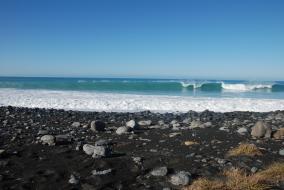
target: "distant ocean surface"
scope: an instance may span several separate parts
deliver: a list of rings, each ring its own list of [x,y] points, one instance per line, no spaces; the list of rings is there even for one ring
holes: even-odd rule
[[[255,81],[233,80],[200,80],[178,79],[135,79],[121,78],[117,79],[111,78],[59,78],[25,77],[0,77],[0,105],[6,105],[30,107],[38,107],[80,110],[113,111],[140,111],[147,110],[161,112],[174,112],[178,111],[183,112],[191,110],[202,111],[206,109],[223,112],[230,111],[263,111],[284,110],[284,81]]]

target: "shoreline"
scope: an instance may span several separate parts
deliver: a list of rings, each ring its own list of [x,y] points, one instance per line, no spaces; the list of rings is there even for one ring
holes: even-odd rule
[[[265,168],[274,163],[284,163],[284,134],[279,136],[279,131],[284,128],[284,111],[279,111],[262,113],[256,112],[231,112],[221,113],[208,111],[200,112],[191,111],[184,113],[153,113],[148,111],[132,113],[122,112],[94,112],[68,111],[53,109],[27,108],[12,107],[0,107],[0,189],[80,189],[84,190],[93,189],[179,189],[191,185],[199,179],[216,177],[225,170],[232,168],[240,168],[250,175],[261,173]],[[259,151],[251,155],[230,155],[230,152],[242,144],[250,144]],[[261,130],[253,133],[256,125],[262,125],[265,130],[263,135]],[[274,189],[280,189],[284,187],[282,183],[272,183]]]
[[[7,106],[9,105],[19,107],[27,107],[36,108],[34,107],[71,110],[96,111],[105,111],[110,112],[114,111],[119,112],[136,112],[148,110],[154,112],[158,112],[162,113],[169,112],[187,112],[190,110],[199,111],[209,110],[217,112],[246,111],[261,112],[265,112],[279,110],[284,110],[284,99],[266,99],[240,98],[226,97],[222,98],[218,97],[189,97],[158,95],[143,95],[121,94],[89,92],[65,91],[35,90],[1,89],[0,92],[0,105]]]

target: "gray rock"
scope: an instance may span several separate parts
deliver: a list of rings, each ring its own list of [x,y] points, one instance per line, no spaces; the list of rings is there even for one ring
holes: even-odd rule
[[[95,120],[97,121],[92,121],[91,124],[91,130],[95,132],[98,132],[105,131],[106,124],[103,122],[99,120]]]
[[[84,146],[83,144],[83,151],[88,155],[93,155],[95,147],[95,146],[89,144],[85,144]]]
[[[242,135],[244,135],[248,132],[247,128],[243,127],[242,127],[238,129],[237,132]]]
[[[219,130],[227,132],[229,132],[229,131],[228,127],[223,127],[225,126],[221,127],[220,126]]]
[[[284,156],[284,149],[280,149],[279,151],[279,155]]]
[[[139,121],[138,124],[141,126],[149,126],[153,123],[152,122],[151,120],[141,120],[143,121]]]
[[[51,135],[45,135],[40,138],[40,139],[42,143],[42,144],[46,144],[50,146],[56,145],[55,144],[55,137]]]
[[[47,130],[43,130],[41,129],[38,131],[38,135],[46,135],[50,132]]]
[[[177,186],[180,185],[188,185],[190,181],[190,178],[191,174],[189,172],[181,171],[175,174],[170,177],[170,183],[172,183],[172,184]]]
[[[140,157],[134,157],[132,158],[135,163],[139,165],[142,164],[142,158]]]
[[[258,170],[258,168],[254,167],[252,167],[251,170],[252,173],[256,173]]]
[[[202,123],[199,121],[192,121],[189,128],[191,129],[203,127]]]
[[[151,171],[151,175],[154,176],[166,176],[168,172],[167,166],[166,168],[165,166],[163,167],[156,168]]]
[[[69,138],[69,136],[65,134],[66,135],[57,135],[55,136],[56,142],[56,143],[63,144],[70,143],[72,140],[70,136]]]
[[[80,125],[80,122],[73,122],[71,126],[72,127],[80,127],[81,123]]]
[[[95,142],[95,146],[108,146],[110,143],[110,141],[102,139],[100,140],[99,140]]]
[[[264,137],[268,131],[269,134],[269,132],[271,129],[271,127],[269,131],[269,129],[268,125],[264,122],[263,121],[259,121],[253,126],[255,127],[252,127],[251,135],[254,137],[261,138],[259,137]],[[266,135],[268,136],[268,134]]]
[[[131,128],[129,127],[124,126],[117,128],[116,133],[116,134],[120,135],[125,134],[129,132],[130,132]]]
[[[4,154],[5,150],[4,149],[0,149],[0,155]]]
[[[126,123],[126,127],[128,127],[134,129],[138,129],[139,127],[135,120],[131,120],[127,122]]]
[[[77,179],[76,178],[72,173],[68,182],[71,184],[75,185],[79,183],[79,180]]]
[[[169,136],[170,138],[175,137],[181,135],[181,133],[180,132],[176,132],[174,133],[170,133]]]
[[[95,158],[99,158],[108,156],[110,154],[110,150],[108,148],[101,146],[96,146],[95,145],[94,150],[92,157]]]
[[[284,139],[284,128],[282,128],[278,129],[274,134],[273,137],[276,139]]]
[[[112,169],[108,169],[106,170],[100,170],[102,171],[94,170],[92,171],[92,175],[106,175],[112,172]]]

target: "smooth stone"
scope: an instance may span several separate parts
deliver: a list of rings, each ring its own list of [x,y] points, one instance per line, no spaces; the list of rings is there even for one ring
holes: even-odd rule
[[[48,144],[50,146],[55,145],[55,137],[51,135],[45,135],[40,138],[40,139],[43,145],[44,144]]]
[[[135,120],[131,120],[127,122],[126,123],[126,127],[128,127],[134,129],[138,129],[139,127]]]
[[[90,129],[95,132],[98,132],[105,131],[106,124],[103,122],[99,120],[95,120],[97,121],[92,121],[91,124],[91,128]]]
[[[258,168],[254,167],[252,167],[251,170],[252,173],[256,173],[258,170]]]
[[[106,147],[100,146],[96,146],[95,145],[94,150],[92,157],[94,158],[98,158],[105,157],[109,155],[109,151]]]
[[[284,139],[284,128],[282,128],[278,129],[274,134],[273,137],[276,139]]]
[[[68,182],[71,184],[74,184],[75,185],[79,183],[79,180],[77,179],[76,178],[73,174],[70,176],[70,178]]]
[[[280,149],[279,151],[279,155],[284,156],[284,149]]]
[[[243,127],[242,127],[238,129],[237,132],[242,135],[244,135],[248,132],[247,128]]]
[[[6,151],[4,149],[0,149],[0,155],[4,153]]]
[[[69,136],[65,134],[66,135],[56,135],[55,138],[57,143],[67,143],[71,142],[71,137],[69,137]]]
[[[168,171],[167,167],[158,167],[160,168],[156,168],[151,171],[151,175],[154,176],[166,176],[168,172]]]
[[[112,172],[112,169],[106,169],[108,170],[97,171],[99,170],[94,170],[92,171],[92,175],[104,175],[108,174]]]
[[[172,183],[172,184],[177,186],[181,185],[185,186],[183,185],[188,185],[190,181],[190,178],[191,174],[189,172],[182,171],[178,172],[178,173],[171,176],[170,179],[170,183]]]
[[[203,127],[202,123],[199,121],[192,121],[189,127],[190,129],[199,128]]]
[[[95,146],[89,144],[85,144],[84,146],[83,144],[83,151],[88,155],[93,155],[94,153]]]
[[[229,132],[229,129],[226,127],[220,127],[219,130],[227,132]]]
[[[80,125],[80,122],[73,122],[71,126],[72,127],[80,127],[81,123]]]
[[[38,133],[38,135],[47,135],[49,131],[47,130],[39,130]]]
[[[141,126],[149,126],[153,123],[152,122],[151,120],[141,120],[143,121],[139,121],[138,124]]]
[[[116,134],[120,135],[125,134],[129,132],[130,132],[130,130],[131,128],[124,126],[117,128],[116,133]]]
[[[100,140],[99,140],[95,142],[95,146],[108,146],[110,143],[110,141],[102,139]]]
[[[253,137],[257,137],[258,138],[266,136],[268,137],[269,133],[269,129],[268,125],[264,122],[263,121],[259,121],[252,127],[251,134]]]
[[[169,136],[170,138],[175,137],[181,135],[181,133],[176,132],[174,133],[170,133]]]

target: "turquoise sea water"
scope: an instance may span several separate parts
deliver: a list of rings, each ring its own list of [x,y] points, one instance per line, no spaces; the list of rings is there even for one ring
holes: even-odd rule
[[[256,81],[234,80],[205,80],[183,79],[150,79],[116,78],[55,78],[33,77],[0,77],[0,89],[4,90],[5,88],[22,89],[27,89],[62,90],[83,91],[106,92],[114,93],[133,94],[165,95],[204,97],[217,97],[256,98],[279,99],[284,99],[284,81]]]

